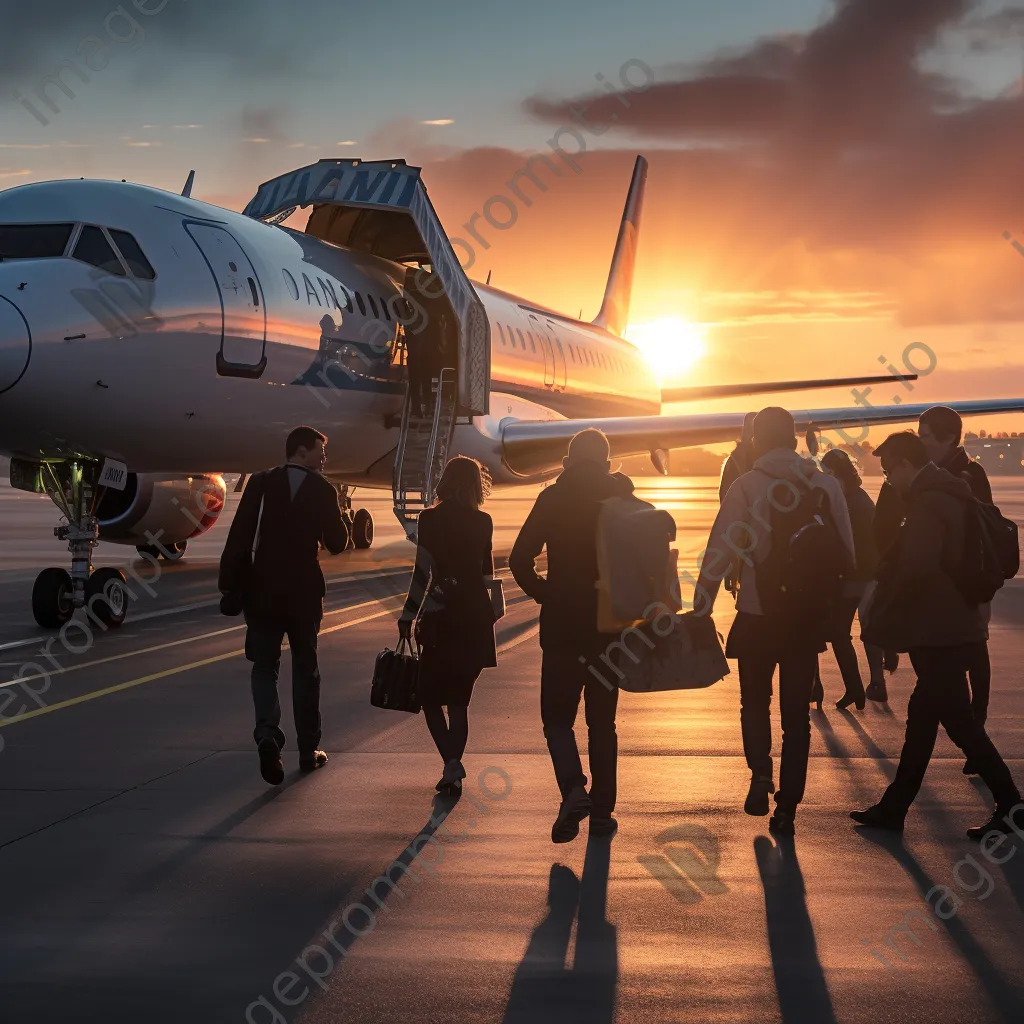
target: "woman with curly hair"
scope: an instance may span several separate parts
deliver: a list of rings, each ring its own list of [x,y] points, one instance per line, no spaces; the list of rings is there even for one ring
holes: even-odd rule
[[[466,773],[461,761],[468,741],[468,708],[475,682],[483,668],[495,666],[494,609],[488,584],[493,576],[492,539],[492,518],[480,508],[489,492],[491,482],[484,468],[472,458],[457,456],[448,462],[437,487],[436,504],[419,515],[415,566],[408,596],[399,623],[400,636],[409,638],[416,620],[416,636],[421,648],[419,696],[429,730],[444,763],[443,774],[436,787],[439,792],[458,796]]]

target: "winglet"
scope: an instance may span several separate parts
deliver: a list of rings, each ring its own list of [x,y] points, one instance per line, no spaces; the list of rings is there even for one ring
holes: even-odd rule
[[[625,206],[601,309],[593,324],[621,337],[627,325],[631,297],[639,229],[647,176],[648,162],[642,155],[638,154]]]
[[[195,177],[195,170],[190,170],[185,184],[181,193],[182,197],[191,198],[191,192]]]

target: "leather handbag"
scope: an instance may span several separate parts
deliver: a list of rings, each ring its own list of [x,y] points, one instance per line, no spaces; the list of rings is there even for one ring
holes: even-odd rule
[[[401,638],[397,650],[386,649],[380,652],[376,659],[371,686],[370,702],[373,707],[419,714],[421,706],[418,694],[419,671],[420,667],[419,654],[407,638]]]
[[[615,653],[612,672],[616,684],[620,689],[632,692],[651,692],[707,688],[729,674],[730,670],[718,636],[713,629],[707,630],[707,619],[699,623],[692,613],[659,617],[655,622],[623,633],[622,644]],[[671,626],[667,631],[653,627],[668,618]]]

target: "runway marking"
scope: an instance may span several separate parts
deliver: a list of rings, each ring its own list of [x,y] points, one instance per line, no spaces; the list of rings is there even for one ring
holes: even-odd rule
[[[6,727],[33,718],[157,680],[223,661],[244,654],[244,648],[147,675],[139,678],[91,692],[8,719],[0,720],[0,728]],[[320,635],[351,627],[395,612],[396,608],[385,608],[375,613],[321,630]],[[378,602],[366,602],[372,604]]]
[[[64,675],[71,672],[163,650],[240,630],[246,628],[246,624],[242,623],[238,625],[203,634],[188,637],[148,647],[69,666],[53,673],[53,675]],[[378,604],[377,599],[325,612],[325,617],[352,611]],[[46,677],[51,674],[34,674],[0,683],[0,688],[14,686]],[[321,633],[330,632],[334,627],[321,631]]]

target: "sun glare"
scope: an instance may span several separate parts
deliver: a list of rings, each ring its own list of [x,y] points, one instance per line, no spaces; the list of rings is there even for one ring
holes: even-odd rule
[[[705,331],[701,326],[676,318],[664,318],[653,322],[628,325],[625,337],[639,349],[663,384],[684,376],[707,352]]]

